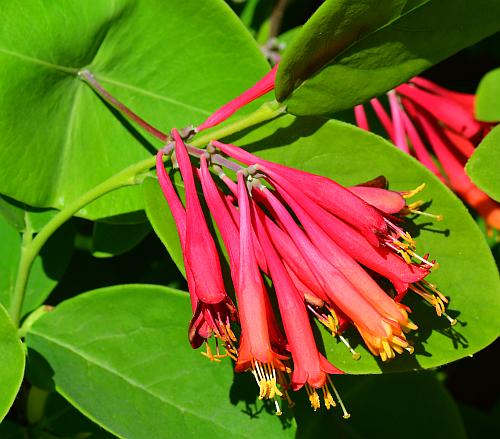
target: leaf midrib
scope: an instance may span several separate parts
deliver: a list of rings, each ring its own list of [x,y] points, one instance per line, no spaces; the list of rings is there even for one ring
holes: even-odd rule
[[[96,78],[120,88],[126,89],[142,95],[147,96],[170,103],[174,105],[188,109],[199,113],[203,115],[209,115],[210,111],[203,109],[199,107],[184,103],[173,98],[150,91],[146,89],[107,77],[103,75],[96,74]],[[79,68],[65,66],[53,63],[37,58],[7,49],[0,47],[0,52],[20,59],[24,61],[39,65],[48,69],[52,69],[76,76],[81,69]]]

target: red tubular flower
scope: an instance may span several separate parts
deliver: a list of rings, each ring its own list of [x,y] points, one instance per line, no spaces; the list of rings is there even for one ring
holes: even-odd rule
[[[493,200],[474,185],[464,171],[465,162],[472,154],[476,145],[489,130],[491,125],[479,122],[474,117],[474,95],[450,91],[423,78],[417,77],[388,93],[391,110],[392,121],[378,101],[374,108],[377,115],[394,143],[406,152],[412,154],[445,183],[449,185],[461,198],[483,216],[488,226],[496,229],[500,229],[500,204]],[[359,118],[359,114],[365,114],[362,105],[354,111],[358,125],[364,129],[369,129],[368,122]],[[438,166],[429,151],[428,145],[438,160]],[[407,147],[407,138],[411,143],[411,151]]]
[[[437,119],[441,120],[445,125],[468,138],[472,138],[478,134],[482,128],[480,123],[475,120],[472,114],[467,111],[464,107],[453,100],[448,99],[444,96],[433,94],[409,85],[404,84],[396,88],[396,91],[403,96],[411,100],[430,113]]]
[[[186,212],[167,174],[163,164],[163,157],[165,154],[165,150],[160,150],[157,154],[156,167],[159,183],[169,206],[176,225],[182,248],[184,253],[185,246],[186,224]],[[198,311],[199,301],[193,286],[194,285],[191,270],[186,266],[186,276],[188,283],[191,287],[189,290],[193,314],[193,318],[189,327],[189,338],[193,348],[199,347],[206,339],[210,337],[211,332],[209,324],[204,318],[203,314]]]
[[[278,67],[276,64],[268,74],[267,74],[252,87],[234,99],[217,110],[200,125],[196,129],[197,132],[210,128],[223,122],[239,109],[263,95],[274,89],[275,78]]]
[[[342,273],[330,263],[297,225],[286,209],[280,202],[265,186],[262,191],[273,210],[274,214],[285,227],[297,247],[303,254],[309,268],[313,272],[321,286],[324,293],[330,303],[334,303],[353,323],[359,331],[371,352],[385,360],[395,357],[393,352],[402,352],[404,348],[410,348],[398,323],[385,317],[373,307]],[[407,328],[416,328],[409,322]]]
[[[401,212],[406,207],[406,201],[401,193],[384,189],[383,188],[364,186],[358,186],[350,187],[349,190],[369,204],[375,207],[384,213],[389,214],[393,214]]]
[[[255,256],[252,231],[251,210],[245,181],[242,173],[238,173],[238,200],[240,215],[240,253],[238,283],[236,289],[241,327],[241,339],[239,353],[235,368],[236,371],[243,371],[251,369],[259,386],[261,398],[272,398],[276,395],[281,396],[282,392],[277,387],[278,380],[276,369],[285,370],[282,360],[286,358],[273,351],[271,344],[270,329],[268,323],[266,297],[265,289]]]
[[[354,356],[358,356],[341,333],[349,323],[355,326],[371,352],[385,361],[406,350],[413,351],[404,333],[417,327],[408,318],[408,308],[398,302],[410,288],[435,306],[438,314],[443,314],[445,298],[424,279],[433,263],[414,254],[411,237],[395,223],[395,216],[411,208],[405,202],[406,193],[397,193],[384,189],[384,182],[379,178],[362,186],[345,188],[328,179],[262,160],[234,146],[216,142],[205,152],[186,146],[174,129],[175,150],[186,193],[186,210],[182,206],[163,167],[161,153],[157,161],[159,179],[176,221],[182,244],[189,288],[195,304],[194,321],[206,328],[206,338],[213,333],[223,342],[229,355],[236,361],[236,372],[251,370],[258,384],[260,399],[274,399],[279,414],[278,396],[289,398],[288,391],[305,387],[313,408],[332,407],[335,403],[332,392],[348,416],[328,374],[342,373],[318,352],[308,317],[315,316],[347,345]],[[237,317],[225,292],[214,242],[210,235],[197,194],[193,170],[187,151],[201,160],[197,171],[204,197],[227,250],[237,302],[241,333],[239,340],[229,327],[229,321]],[[284,333],[278,325],[263,275],[272,281]],[[395,293],[387,294],[372,276],[380,276],[393,282]],[[252,165],[246,169],[215,152],[215,146],[237,161]],[[224,192],[212,178],[210,167],[226,185]],[[237,174],[237,185],[220,167],[225,166]],[[338,201],[338,195],[356,212],[356,216]],[[285,376],[291,372],[291,384]]]
[[[177,130],[173,130],[176,156],[180,171],[184,180],[186,196],[186,217],[185,228],[183,248],[184,260],[190,293],[193,292],[197,299],[196,307],[190,329],[190,339],[194,347],[199,346],[200,338],[207,338],[207,334],[200,334],[200,329],[208,326],[211,332],[224,342],[230,344],[234,339],[230,326],[230,321],[235,319],[236,310],[231,300],[227,295],[224,287],[218,254],[204,217],[198,197],[191,163],[185,146]],[[177,213],[180,209],[178,203],[174,202],[174,209]],[[167,189],[169,196],[166,200],[172,202],[171,191]],[[208,265],[205,261],[212,261]]]
[[[344,373],[334,366],[319,353],[316,345],[303,298],[296,288],[280,258],[271,243],[263,224],[264,213],[260,211],[257,216],[256,221],[259,239],[264,250],[275,289],[279,308],[288,342],[288,348],[292,355],[294,366],[291,382],[293,390],[298,390],[305,384],[312,407],[316,410],[320,407],[320,397],[316,389],[322,390],[324,404],[328,408],[336,405],[328,387],[328,374],[339,374]],[[344,417],[348,416],[344,408]]]
[[[448,137],[440,129],[436,122],[424,113],[417,115],[421,128],[425,132],[436,155],[447,175],[449,183],[452,189],[483,216],[488,225],[500,230],[500,205],[477,188],[472,182],[464,170],[464,160],[461,160],[458,151],[453,151],[453,145],[450,145]]]
[[[203,193],[208,207],[215,221],[220,232],[228,254],[230,265],[232,281],[236,284],[238,280],[239,246],[239,233],[238,226],[235,222],[229,210],[229,205],[225,199],[221,191],[216,185],[211,176],[208,167],[206,155],[200,157],[200,177]]]
[[[376,234],[384,234],[387,230],[387,225],[382,215],[373,208],[347,189],[330,179],[291,168],[261,159],[233,145],[213,141],[213,145],[230,156],[248,165],[256,164],[265,165],[273,172],[273,176],[279,180],[283,179],[300,187],[319,204],[340,218],[348,222],[361,231],[372,244],[377,245],[379,240]]]

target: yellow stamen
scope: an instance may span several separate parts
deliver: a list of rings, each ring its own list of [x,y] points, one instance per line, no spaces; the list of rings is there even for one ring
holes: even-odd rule
[[[432,218],[436,220],[437,221],[442,221],[444,218],[445,217],[441,214],[434,214],[417,210],[418,209],[414,209],[408,208],[407,210],[411,213]]]
[[[309,384],[305,385],[309,398],[309,400],[314,411],[315,411],[320,408],[321,405],[319,396],[316,390],[317,389],[312,388]]]
[[[455,319],[451,317],[445,312],[443,312],[442,315],[446,318],[447,318],[450,323],[451,326],[453,326],[457,324],[457,319]]]
[[[338,335],[339,338],[349,350],[351,352],[353,360],[360,360],[358,359],[362,356],[352,348],[349,343],[348,340],[341,335]]]
[[[342,409],[343,413],[343,418],[346,419],[350,418],[351,415],[347,412],[345,405],[344,405],[339,393],[338,392],[334,384],[329,376],[327,378],[330,385]]]
[[[221,362],[221,361],[218,357],[213,355],[212,351],[208,342],[206,340],[205,342],[206,352],[201,352],[202,355],[210,359],[210,361],[215,362]]]
[[[275,413],[277,416],[281,416],[282,414],[282,412],[279,404],[277,400],[275,398],[274,401],[276,410]]]
[[[412,190],[405,192],[402,193],[403,198],[406,198],[404,199],[410,198],[424,190],[427,184],[423,183],[422,184],[413,190]]]
[[[269,363],[261,363],[256,360],[252,360],[252,373],[259,387],[259,399],[275,399],[276,396],[282,396],[283,394],[278,386],[276,371],[273,365]]]

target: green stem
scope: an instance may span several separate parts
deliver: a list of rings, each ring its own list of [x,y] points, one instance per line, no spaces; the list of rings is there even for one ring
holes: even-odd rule
[[[145,175],[155,164],[156,159],[154,156],[131,165],[93,188],[69,204],[50,220],[33,239],[31,230],[24,233],[23,238],[20,261],[13,294],[13,298],[9,309],[9,313],[15,325],[18,326],[22,316],[22,310],[28,278],[33,262],[43,246],[54,232],[82,208],[104,195],[110,192],[123,187],[141,183]],[[204,146],[212,140],[217,140],[276,117],[284,113],[284,108],[274,101],[263,105],[257,110],[246,117],[224,127],[207,134],[202,135],[190,142],[192,146],[199,147]]]
[[[18,325],[20,321],[28,277],[31,268],[34,260],[43,246],[54,232],[64,223],[82,208],[105,194],[125,186],[133,185],[139,183],[138,175],[145,172],[153,166],[155,162],[155,158],[151,157],[147,159],[130,166],[96,186],[69,204],[50,220],[33,239],[25,239],[26,233],[23,236],[23,241],[19,266],[14,289],[13,298],[9,311],[11,317],[14,323]]]

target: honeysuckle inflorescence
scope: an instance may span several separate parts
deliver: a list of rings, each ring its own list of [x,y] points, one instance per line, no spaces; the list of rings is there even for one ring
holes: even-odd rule
[[[493,229],[500,230],[500,204],[491,198],[477,187],[466,174],[464,168],[475,148],[494,125],[476,120],[474,116],[474,95],[449,90],[421,77],[415,77],[409,83],[400,85],[386,94],[390,110],[388,113],[378,98],[373,98],[368,105],[357,105],[354,110],[357,125],[366,130],[370,129],[366,109],[370,105],[391,140],[401,150],[415,157],[455,192],[484,218],[487,225]]]
[[[189,143],[193,135],[221,123],[241,107],[274,88],[275,68],[248,90],[223,106],[197,127],[179,131],[175,129],[168,135],[156,129],[114,98],[85,70],[81,76],[106,101],[164,143],[156,157],[157,177],[175,223],[181,245],[192,310],[187,336],[193,348],[204,347],[203,355],[217,363],[227,356],[234,361],[236,372],[251,371],[259,389],[259,398],[274,401],[277,414],[281,414],[281,398],[292,404],[291,392],[305,387],[312,409],[340,406],[344,418],[350,417],[330,376],[344,373],[320,352],[313,332],[312,319],[319,321],[348,348],[355,360],[360,356],[350,345],[343,331],[352,326],[358,331],[370,352],[385,362],[399,355],[414,353],[408,334],[418,327],[409,317],[410,308],[401,302],[408,292],[413,292],[435,308],[437,314],[455,322],[445,311],[447,298],[425,278],[437,265],[429,256],[417,254],[415,241],[404,228],[406,215],[421,214],[440,219],[437,215],[419,211],[420,202],[408,203],[424,186],[404,192],[388,191],[386,179],[381,177],[356,186],[345,187],[328,178],[267,161],[236,146],[212,139],[202,150]],[[229,281],[224,279],[219,247],[207,222],[207,210],[218,233],[229,263]],[[184,202],[179,197],[170,176],[177,168],[183,181],[185,192]],[[384,111],[380,119],[393,131],[393,123]],[[364,111],[357,106],[358,120],[366,119]],[[405,114],[400,114],[397,127],[406,123]]]
[[[213,360],[219,360],[226,355],[234,359],[236,372],[251,371],[259,387],[259,398],[274,400],[279,414],[279,398],[290,399],[290,391],[305,387],[313,409],[333,407],[339,401],[345,417],[349,417],[329,376],[343,373],[320,353],[313,335],[310,319],[315,317],[348,346],[355,358],[359,356],[341,333],[351,324],[357,329],[369,350],[384,362],[413,349],[406,335],[418,326],[409,319],[410,308],[400,302],[408,291],[416,293],[436,308],[436,312],[454,322],[445,312],[446,299],[439,290],[425,279],[436,263],[416,252],[414,239],[404,230],[401,217],[414,211],[405,200],[419,191],[397,192],[385,189],[385,180],[380,178],[365,185],[346,188],[330,179],[264,160],[234,145],[213,140],[202,154],[187,145],[177,131],[172,131],[173,142],[158,152],[157,167],[159,181],[176,223],[182,247],[193,312],[189,335],[192,347],[207,346],[204,354]],[[225,292],[220,261],[201,206],[200,193],[219,233],[228,256],[236,306]],[[185,185],[185,205],[181,202],[165,169],[164,154],[175,159]],[[216,341],[216,353],[208,341],[212,336]],[[384,277],[392,286],[382,288]],[[197,163],[189,161],[190,150]],[[272,280],[272,288],[265,280]],[[277,311],[271,304],[276,301]]]

